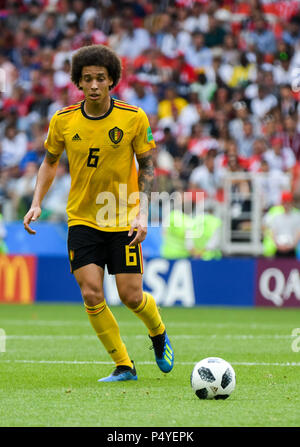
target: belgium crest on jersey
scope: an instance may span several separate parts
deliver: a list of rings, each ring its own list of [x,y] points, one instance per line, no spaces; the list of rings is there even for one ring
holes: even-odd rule
[[[116,127],[115,127],[109,130],[109,136],[112,142],[116,144],[118,144],[121,140],[123,136],[123,132],[120,128]]]

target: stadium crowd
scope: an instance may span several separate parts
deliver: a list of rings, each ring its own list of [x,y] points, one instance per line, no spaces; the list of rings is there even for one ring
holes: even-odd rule
[[[0,206],[6,219],[22,219],[30,204],[38,168],[44,155],[43,143],[46,137],[49,121],[55,111],[82,99],[82,93],[70,82],[70,65],[73,52],[84,45],[103,44],[112,47],[122,59],[123,69],[122,80],[112,93],[115,97],[143,108],[148,115],[158,150],[156,154],[155,191],[169,191],[203,190],[206,197],[217,202],[223,201],[223,180],[227,172],[269,173],[261,183],[264,210],[279,204],[282,190],[291,189],[298,207],[300,202],[300,99],[298,80],[300,76],[300,2],[296,0],[177,0],[173,1],[163,0],[0,0]],[[66,159],[62,157],[57,177],[44,203],[43,219],[65,220],[64,212],[70,181]]]

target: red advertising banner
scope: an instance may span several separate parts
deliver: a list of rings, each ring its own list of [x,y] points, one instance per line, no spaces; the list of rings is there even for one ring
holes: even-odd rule
[[[36,256],[15,255],[0,255],[0,302],[25,304],[33,302],[35,300],[36,288]]]
[[[256,281],[255,294],[255,306],[290,307],[300,307],[300,260],[295,260],[285,259],[281,260],[277,259],[268,260],[264,259],[259,259],[257,262]]]

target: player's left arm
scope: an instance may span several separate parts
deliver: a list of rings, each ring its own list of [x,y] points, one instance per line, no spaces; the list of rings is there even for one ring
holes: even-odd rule
[[[139,191],[139,212],[138,214],[132,223],[128,235],[131,236],[135,228],[137,231],[136,235],[129,245],[133,246],[141,242],[145,239],[147,234],[148,218],[148,211],[153,183],[154,177],[153,148],[141,154],[135,154],[139,165],[138,181]]]

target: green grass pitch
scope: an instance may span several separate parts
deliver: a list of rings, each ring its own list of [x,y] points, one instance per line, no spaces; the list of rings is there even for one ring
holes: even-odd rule
[[[78,305],[36,304],[27,306],[0,305],[0,327],[6,331],[6,352],[0,352],[0,426],[13,427],[20,426],[43,427],[76,426],[121,427],[215,427],[243,426],[252,427],[299,426],[300,416],[300,344],[292,333],[294,328],[300,327],[300,311],[295,309],[225,308],[202,307],[192,308],[162,308],[161,312],[175,351],[175,366],[170,374],[162,374],[156,366],[145,327],[129,310],[123,307],[112,307],[113,311],[120,325],[121,333],[131,356],[136,362],[138,381],[123,383],[98,383],[97,379],[112,372],[113,365],[93,331],[82,306]],[[232,395],[225,401],[201,401],[194,394],[190,386],[190,374],[195,363],[208,356],[219,356],[230,362],[236,371],[237,385]]]

